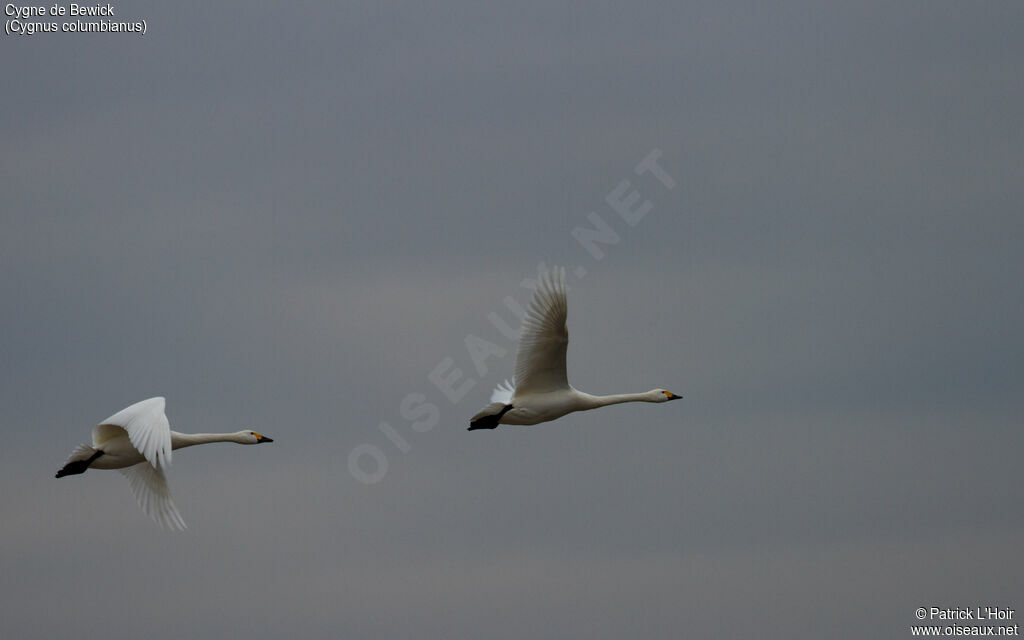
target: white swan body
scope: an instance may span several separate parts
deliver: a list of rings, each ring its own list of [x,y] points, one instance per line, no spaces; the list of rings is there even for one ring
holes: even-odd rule
[[[523,322],[515,369],[515,386],[507,382],[499,385],[492,394],[491,403],[471,418],[469,430],[496,428],[498,424],[532,425],[557,419],[569,413],[627,402],[642,402],[659,403],[682,398],[661,388],[646,392],[597,396],[578,391],[567,383],[566,356],[568,333],[566,325],[567,307],[564,269],[558,268],[542,275]]]
[[[500,423],[514,425],[533,425],[557,419],[572,412],[589,410],[620,403],[633,402],[646,402],[657,403],[679,398],[682,396],[666,396],[664,390],[656,389],[649,392],[600,396],[591,395],[571,388],[544,393],[520,394],[509,401],[514,407],[502,416]]]
[[[191,446],[216,442],[231,442],[242,444],[273,443],[272,439],[250,430],[227,433],[201,434],[187,434],[171,431],[165,413],[165,398],[155,397],[137,403],[120,411],[92,429],[92,445],[81,444],[76,447],[61,470],[56,473],[56,478],[83,473],[88,469],[118,469],[127,477],[133,494],[145,512],[162,526],[174,529],[184,529],[186,525],[172,500],[164,471],[171,463],[171,451]]]

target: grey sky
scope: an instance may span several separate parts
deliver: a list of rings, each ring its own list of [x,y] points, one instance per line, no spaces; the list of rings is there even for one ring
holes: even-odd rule
[[[334,6],[329,3],[117,3],[119,20],[147,20],[149,33],[0,35],[0,188],[2,494],[0,624],[4,637],[352,637],[735,637],[818,638],[909,637],[918,606],[1004,606],[1024,611],[1022,479],[1024,150],[1024,7],[1007,1],[766,5],[550,3]],[[486,317],[492,312],[512,323],[505,296],[524,304],[539,262],[587,269],[569,282],[570,381],[593,394],[669,388],[686,399],[669,405],[620,405],[540,426],[467,433],[467,420],[512,371],[515,347]],[[164,533],[136,507],[120,474],[98,471],[58,481],[52,475],[97,420],[151,395],[166,395],[172,428],[184,431],[260,430],[276,440],[266,447],[205,446],[175,456],[169,481],[189,531]],[[380,483],[363,485],[349,472],[349,453],[362,443],[380,447],[389,465]],[[604,200],[625,179],[654,208],[630,228]],[[594,212],[620,237],[597,261],[572,235]],[[427,377],[446,357],[476,385],[454,405]],[[438,425],[417,433],[399,407],[412,392],[438,407]],[[463,342],[471,334],[508,350],[477,372]],[[655,148],[675,188],[633,168]],[[383,420],[409,445],[403,454],[377,426]]]

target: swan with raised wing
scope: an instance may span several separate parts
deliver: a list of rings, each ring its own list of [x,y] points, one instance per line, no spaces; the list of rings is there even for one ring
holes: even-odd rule
[[[542,274],[523,321],[515,366],[515,386],[508,383],[501,384],[492,392],[491,403],[471,418],[469,430],[494,429],[500,424],[519,425],[532,425],[553,420],[572,412],[581,411],[627,402],[661,403],[679,399],[682,397],[660,388],[644,392],[598,396],[578,391],[567,382],[566,355],[568,342],[566,289],[564,268],[556,268]]]
[[[117,469],[128,479],[131,491],[141,507],[151,518],[162,526],[183,531],[186,525],[173,501],[164,471],[170,466],[172,451],[186,447],[217,442],[230,442],[247,445],[274,442],[269,438],[251,430],[244,430],[232,433],[188,434],[172,431],[165,413],[165,398],[155,397],[134,404],[116,413],[92,429],[92,445],[81,444],[76,447],[64,465],[56,474],[57,478],[83,473],[89,469]]]

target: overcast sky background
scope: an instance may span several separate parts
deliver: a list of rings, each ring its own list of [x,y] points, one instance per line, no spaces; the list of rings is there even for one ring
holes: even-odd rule
[[[118,20],[147,20],[148,34],[47,34],[0,37],[0,188],[0,413],[4,440],[0,450],[0,628],[9,638],[439,637],[542,638],[703,637],[830,638],[907,637],[918,606],[1024,606],[1024,472],[1024,339],[1024,214],[1024,5],[1015,2],[787,3],[775,5],[550,3],[338,6],[327,2],[151,3],[114,2]],[[569,380],[592,394],[668,388],[686,399],[669,405],[619,405],[537,426],[468,433],[464,428],[497,382],[512,375],[515,345],[487,319],[491,312],[515,325],[504,297],[526,304],[539,262],[569,266]],[[175,455],[169,481],[189,531],[166,533],[141,513],[119,473],[96,471],[58,481],[52,476],[95,423],[134,401],[165,394],[172,428],[183,431],[257,430],[276,439],[272,446],[205,446]],[[604,200],[625,179],[654,208],[632,228]],[[592,211],[619,236],[599,261],[572,236]],[[388,462],[379,483],[363,484],[349,470],[349,453],[362,444],[377,446]],[[475,385],[454,404],[427,377],[446,358]],[[412,392],[437,407],[437,426],[418,433],[399,405]],[[472,334],[508,351],[477,372],[464,344]],[[674,189],[633,168],[656,148]],[[408,445],[404,453],[377,427],[382,420]]]

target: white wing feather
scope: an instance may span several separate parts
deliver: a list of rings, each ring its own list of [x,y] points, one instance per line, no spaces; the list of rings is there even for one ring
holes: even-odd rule
[[[520,394],[549,392],[569,388],[566,370],[566,353],[568,341],[568,333],[566,325],[567,309],[564,268],[555,268],[541,276],[523,322],[515,369],[515,392]]]
[[[171,441],[170,426],[165,413],[165,398],[155,397],[134,404],[118,412],[95,427],[92,432],[94,445],[98,447],[102,442],[120,434],[119,428],[127,432],[130,442],[149,462],[155,468],[167,468],[171,462]]]
[[[514,386],[507,380],[497,386],[492,393],[490,401],[493,403],[496,402],[504,404],[510,404],[515,390]]]
[[[183,530],[187,527],[172,499],[170,489],[162,470],[156,468],[148,462],[141,463],[119,470],[127,479],[132,493],[140,506],[146,514],[163,527],[175,530]]]

